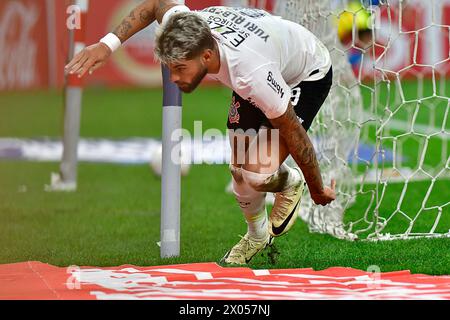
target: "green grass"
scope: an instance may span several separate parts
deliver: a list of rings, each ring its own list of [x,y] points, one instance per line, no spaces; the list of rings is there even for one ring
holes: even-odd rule
[[[435,207],[443,205],[446,200],[445,195],[450,194],[450,184],[448,180],[437,180],[434,185],[425,204],[426,210],[421,209],[427,191],[431,184],[431,181],[419,182],[411,182],[406,186],[402,183],[392,183],[378,187],[380,196],[385,188],[384,195],[378,210],[381,218],[389,219],[387,226],[383,229],[383,233],[398,234],[402,234],[406,232],[409,226],[411,220],[418,216],[412,228],[411,232],[416,233],[428,233],[432,228],[438,216],[439,211]],[[363,188],[366,193],[358,195],[356,204],[346,211],[345,218],[346,222],[355,221],[361,218],[370,203],[372,195],[369,191],[375,191],[375,185],[368,185]],[[450,228],[450,209],[447,205],[442,208],[442,214],[435,230],[436,233],[447,233]],[[373,212],[375,208],[375,204],[373,202],[369,216],[369,222],[373,216]],[[366,236],[375,230],[373,228],[361,234],[361,237]],[[404,188],[405,190],[403,201],[399,202]],[[366,225],[361,222],[357,228],[361,228]],[[400,202],[399,209],[396,208]]]
[[[223,191],[231,176],[226,165],[195,165],[188,176],[182,179],[182,195],[181,256],[173,259],[160,259],[158,246],[160,223],[160,180],[151,174],[147,165],[124,166],[120,165],[81,163],[79,169],[79,190],[75,193],[44,193],[44,184],[49,182],[51,172],[58,169],[58,163],[37,163],[21,161],[0,161],[0,264],[36,260],[60,266],[76,265],[111,266],[124,264],[153,265],[217,261],[246,231],[246,226],[234,198]],[[366,270],[369,266],[378,265],[383,272],[408,269],[415,273],[450,274],[450,239],[427,239],[371,243],[367,242],[348,242],[336,239],[328,235],[310,234],[305,224],[299,220],[289,234],[276,240],[277,246],[281,253],[276,264],[269,264],[267,257],[258,256],[251,263],[251,268],[298,268],[311,267],[318,270],[336,266],[351,267]],[[161,136],[161,92],[157,90],[135,89],[119,90],[91,89],[86,91],[82,116],[81,135],[85,137],[101,137],[120,138],[133,136],[156,137]],[[37,137],[41,136],[60,137],[63,96],[58,92],[0,93],[0,137]],[[184,96],[183,127],[191,131],[195,120],[203,120],[203,129],[216,128],[225,131],[230,94],[228,90],[212,87],[199,90],[193,94]],[[418,210],[430,182],[415,182],[408,185],[408,190],[402,209],[412,214]],[[450,193],[449,180],[437,181],[427,205],[444,204]],[[388,187],[381,209],[390,213],[395,209],[403,184],[393,184]],[[361,196],[354,207],[349,210],[348,217],[360,215],[369,202],[366,196]],[[449,210],[446,206],[439,230],[444,231],[450,227]],[[431,210],[417,227],[428,228],[436,213]],[[406,226],[405,221],[393,221],[392,229],[402,231]],[[440,144],[430,145],[429,152],[439,154]],[[413,83],[410,90],[416,90]]]
[[[152,137],[161,137],[162,127],[162,95],[161,90],[132,89],[120,89],[112,90],[98,88],[85,90],[81,119],[80,135],[86,137],[107,137],[115,139],[127,138],[131,136]],[[9,93],[0,93],[0,137],[37,137],[41,136],[54,137],[60,137],[63,131],[62,124],[64,99],[62,93],[55,92]],[[203,121],[203,128],[219,128],[225,133],[226,122],[231,92],[225,89],[212,87],[183,96],[183,127],[193,133],[194,121]]]
[[[181,257],[174,259],[159,259],[159,248],[156,244],[159,239],[160,180],[153,176],[147,166],[127,166],[80,164],[79,192],[68,194],[44,193],[43,186],[48,180],[50,171],[55,169],[56,165],[50,163],[2,162],[0,166],[1,181],[0,186],[0,208],[2,223],[0,227],[0,241],[2,248],[0,255],[0,263],[36,260],[61,266],[73,265],[110,266],[128,264],[147,266],[164,264],[218,261],[222,256],[246,231],[240,211],[232,196],[222,191],[230,178],[226,166],[194,166],[189,176],[182,179],[182,193]],[[266,257],[257,256],[251,263],[252,268],[306,268],[323,269],[334,266],[352,267],[365,270],[372,265],[377,265],[384,271],[408,269],[416,273],[439,274],[449,274],[450,258],[450,239],[412,240],[374,243],[362,242],[352,243],[335,239],[327,235],[309,234],[305,224],[299,221],[287,236],[277,239],[277,247],[281,252],[277,264],[271,265]],[[24,185],[27,192],[20,192]]]

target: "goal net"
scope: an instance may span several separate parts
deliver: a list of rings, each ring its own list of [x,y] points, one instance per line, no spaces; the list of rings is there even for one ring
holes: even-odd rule
[[[331,92],[309,132],[318,154],[324,182],[329,185],[331,178],[337,179],[337,199],[327,207],[315,206],[307,193],[302,201],[301,217],[308,225],[311,232],[326,233],[341,239],[384,240],[450,236],[450,163],[449,152],[450,124],[448,120],[450,103],[448,77],[450,73],[449,35],[450,23],[450,0],[362,0],[358,1],[336,0],[280,0],[252,1],[225,1],[225,5],[263,8],[275,14],[303,25],[315,34],[328,48],[332,57],[334,76]],[[288,162],[295,165],[291,157]]]

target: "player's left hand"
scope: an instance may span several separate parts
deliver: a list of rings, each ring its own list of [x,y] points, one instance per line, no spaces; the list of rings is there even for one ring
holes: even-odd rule
[[[331,187],[325,186],[322,192],[321,193],[311,194],[311,196],[315,204],[324,206],[336,199],[336,195],[335,190],[336,183],[335,179],[331,180]]]
[[[97,69],[103,66],[106,62],[112,52],[104,43],[99,42],[99,43],[89,46],[85,48],[80,52],[66,65],[65,69],[66,73],[71,74],[77,74],[79,78],[83,77],[87,71],[90,75]]]

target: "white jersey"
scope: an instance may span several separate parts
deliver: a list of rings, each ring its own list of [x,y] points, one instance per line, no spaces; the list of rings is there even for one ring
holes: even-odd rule
[[[330,55],[327,49],[315,35],[300,25],[270,14],[262,10],[256,9],[215,6],[194,12],[207,21],[218,44],[220,55],[220,70],[218,74],[209,74],[210,77],[219,81],[230,88],[243,98],[248,100],[263,111],[267,118],[271,119],[281,116],[286,111],[291,95],[291,89],[302,81],[312,81],[322,79],[330,69],[331,63]]]

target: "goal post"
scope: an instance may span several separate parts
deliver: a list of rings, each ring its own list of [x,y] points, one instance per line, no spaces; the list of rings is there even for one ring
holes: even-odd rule
[[[307,193],[302,201],[301,217],[308,225],[311,232],[326,233],[342,239],[384,240],[450,236],[450,160],[448,151],[450,146],[449,95],[450,56],[449,45],[450,1],[444,0],[419,1],[415,0],[360,0],[356,1],[338,0],[250,0],[246,1],[225,1],[224,5],[258,7],[301,24],[315,34],[329,48],[333,65],[333,85],[329,95],[309,132],[315,146],[324,180],[328,185],[332,177],[337,180],[337,199],[327,207],[315,206]],[[291,157],[288,162],[295,165]]]

